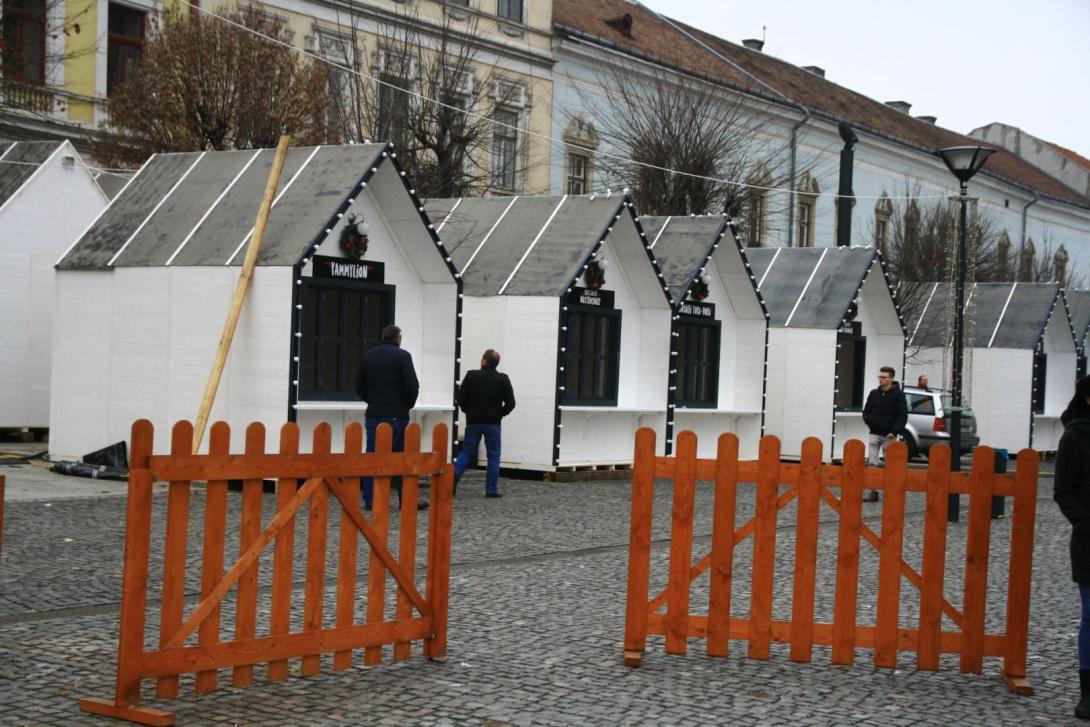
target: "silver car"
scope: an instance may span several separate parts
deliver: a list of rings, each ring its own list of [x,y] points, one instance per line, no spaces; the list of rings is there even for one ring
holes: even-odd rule
[[[926,455],[931,446],[938,443],[950,444],[950,393],[934,389],[924,389],[913,386],[906,386],[903,390],[906,397],[908,414],[904,437],[909,449],[909,460],[914,459],[919,454]],[[961,421],[961,454],[971,452],[979,443],[975,418],[971,409],[963,407]]]

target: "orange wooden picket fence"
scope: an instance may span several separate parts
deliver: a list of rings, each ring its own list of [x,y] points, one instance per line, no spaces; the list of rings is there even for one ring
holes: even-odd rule
[[[624,660],[630,666],[639,666],[648,634],[665,635],[665,652],[684,655],[689,637],[704,638],[709,656],[727,656],[730,639],[748,641],[748,658],[769,659],[771,642],[790,644],[790,660],[809,663],[815,645],[831,646],[832,664],[852,665],[856,648],[874,649],[874,666],[894,668],[900,651],[916,652],[917,669],[938,670],[940,653],[960,654],[960,672],[981,673],[983,656],[1002,657],[1002,675],[1013,691],[1032,694],[1026,675],[1029,610],[1039,458],[1032,449],[1019,452],[1015,475],[993,474],[994,450],[978,446],[970,473],[951,473],[949,447],[932,447],[927,470],[908,470],[906,445],[890,444],[884,468],[866,468],[863,442],[854,439],[845,445],[842,465],[822,464],[822,442],[808,437],[799,463],[781,463],[779,439],[769,436],[762,438],[757,461],[738,461],[738,437],[729,433],[719,436],[716,460],[697,458],[697,437],[689,430],[678,435],[675,457],[655,456],[655,431],[645,428],[637,431],[634,462]],[[985,633],[992,495],[1013,496],[1004,633]],[[652,507],[656,477],[673,480],[668,583],[663,591],[649,599]],[[962,607],[959,611],[945,598],[948,494],[968,495],[968,521]],[[790,620],[773,620],[773,610],[778,511],[797,500]],[[927,493],[920,572],[911,567],[902,550],[906,492]],[[861,538],[878,552],[877,601],[873,626],[857,622]],[[710,553],[693,563],[692,550],[696,481],[712,481],[714,506]],[[735,616],[730,609],[735,546],[753,536],[748,615]],[[836,567],[833,623],[814,622],[817,567]],[[839,515],[836,560],[817,562],[821,502]],[[918,622],[914,628],[901,624],[901,579],[920,590]],[[862,518],[862,495],[868,489],[881,491],[881,529],[876,533]],[[755,516],[741,525],[736,524],[736,495],[746,483],[755,483]],[[690,614],[691,583],[709,571],[707,613]],[[943,630],[944,615],[957,630]]]
[[[331,453],[331,427],[323,422],[314,428],[312,454],[299,453],[299,428],[292,422],[281,427],[279,453],[264,453],[265,429],[259,422],[246,428],[245,454],[231,454],[229,425],[220,421],[211,428],[209,455],[191,455],[193,425],[183,420],[173,427],[171,455],[152,455],[152,423],[142,419],[133,424],[115,699],[82,699],[82,710],[145,724],[173,725],[173,713],[141,706],[141,679],[157,678],[157,698],[177,696],[180,674],[195,673],[195,689],[200,694],[218,688],[217,668],[232,668],[232,686],[248,686],[253,682],[255,664],[265,663],[268,682],[286,679],[289,659],[300,657],[299,674],[309,676],[319,673],[321,654],[333,652],[333,670],[350,668],[354,649],[364,649],[363,664],[376,665],[383,660],[383,645],[392,644],[394,661],[409,659],[412,640],[423,640],[423,656],[433,659],[445,658],[449,581],[453,472],[447,453],[448,430],[442,423],[433,429],[432,452],[420,452],[420,427],[406,428],[404,453],[392,453],[392,430],[385,423],[377,430],[375,454],[363,454],[363,427],[357,422],[346,427],[343,453]],[[149,580],[149,547],[152,535],[152,486],[155,481],[169,481],[164,543],[158,649],[145,649],[145,627]],[[185,614],[186,559],[192,481],[206,481],[199,601]],[[291,631],[295,525],[296,513],[308,502],[302,630]],[[331,496],[340,506],[340,535],[336,551],[334,627],[324,627],[329,504]],[[431,475],[424,596],[417,589],[415,573],[419,476]],[[224,570],[229,480],[242,480],[238,560]],[[259,630],[258,579],[261,553],[273,545],[271,594],[267,618]],[[355,622],[359,536],[369,545],[365,623]],[[403,475],[397,557],[388,548],[391,476]],[[276,514],[262,527],[262,495],[264,479],[276,479]],[[370,520],[361,510],[360,476],[374,475],[373,508]],[[221,624],[223,600],[235,588],[235,624]],[[390,609],[385,594],[388,576],[396,583],[396,601]],[[230,626],[234,638],[221,640]]]

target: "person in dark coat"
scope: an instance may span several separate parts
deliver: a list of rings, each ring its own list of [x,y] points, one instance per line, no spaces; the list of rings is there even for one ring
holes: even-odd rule
[[[1059,442],[1056,453],[1054,483],[1054,498],[1063,514],[1072,525],[1070,552],[1073,581],[1078,585],[1081,601],[1081,618],[1077,639],[1081,698],[1075,710],[1075,718],[1090,721],[1090,377],[1085,377],[1076,384],[1076,393],[1061,417],[1065,430]]]
[[[862,417],[870,432],[868,444],[868,465],[878,467],[881,463],[881,457],[889,443],[902,433],[907,422],[907,403],[904,395],[895,379],[895,370],[891,367],[885,366],[880,369],[879,378],[879,386],[870,392],[862,412]],[[871,489],[863,499],[867,502],[875,502],[879,499],[877,491]]]
[[[501,445],[501,420],[515,409],[515,400],[511,383],[507,375],[499,372],[497,368],[500,361],[500,354],[491,348],[483,353],[480,369],[468,372],[461,382],[458,394],[458,406],[465,412],[467,423],[461,451],[455,463],[455,479],[460,478],[469,465],[476,461],[480,440],[484,437],[487,459],[485,497],[498,498],[502,496],[499,489],[499,476]]]
[[[366,452],[374,452],[376,430],[381,423],[389,423],[393,430],[393,451],[399,452],[404,450],[404,433],[409,421],[409,412],[415,404],[419,393],[419,384],[411,354],[401,348],[401,329],[395,325],[388,325],[382,330],[380,343],[367,351],[361,359],[356,380],[356,392],[367,405],[365,413]],[[373,479],[365,476],[362,480],[363,495],[366,509],[370,510],[372,505]],[[400,477],[392,479],[392,485],[400,497]],[[426,509],[428,504],[421,502],[417,508]]]

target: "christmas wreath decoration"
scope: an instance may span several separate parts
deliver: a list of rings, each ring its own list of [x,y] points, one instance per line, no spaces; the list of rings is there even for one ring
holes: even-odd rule
[[[346,224],[342,230],[340,236],[339,244],[342,251],[346,256],[354,260],[360,260],[366,253],[369,241],[368,233],[369,227],[362,214],[348,213]]]
[[[603,258],[596,257],[589,263],[584,275],[584,280],[587,287],[593,289],[599,289],[605,284],[605,270],[609,263]]]
[[[695,301],[702,301],[708,297],[709,293],[709,288],[707,278],[705,274],[701,273],[695,280],[690,288],[689,294],[691,299]]]

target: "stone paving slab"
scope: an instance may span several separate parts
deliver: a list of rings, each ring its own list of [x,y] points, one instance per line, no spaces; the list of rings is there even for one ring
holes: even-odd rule
[[[350,671],[333,674],[327,657],[321,676],[194,696],[191,677],[183,678],[183,697],[158,703],[146,681],[146,702],[177,712],[179,724],[250,725],[311,724],[533,725],[642,724],[699,725],[730,721],[745,724],[1012,724],[1069,722],[1076,688],[1074,631],[1078,620],[1077,592],[1069,580],[1066,524],[1051,501],[1051,486],[1043,480],[1039,505],[1028,676],[1038,692],[1030,699],[1009,694],[998,676],[999,661],[986,658],[984,675],[959,675],[956,656],[945,656],[940,673],[916,672],[911,654],[902,653],[897,670],[874,669],[869,651],[858,650],[854,668],[831,666],[827,649],[816,648],[812,665],[790,663],[785,647],[774,646],[769,662],[748,661],[743,642],[732,642],[730,657],[705,657],[701,640],[692,639],[688,656],[665,655],[661,637],[651,637],[640,669],[621,665],[628,516],[628,483],[510,483],[502,500],[484,500],[478,473],[463,479],[456,502],[448,662],[426,663],[416,647],[411,661],[377,667],[363,669],[359,655]],[[106,497],[58,502],[9,502],[0,579],[0,724],[108,724],[105,720],[78,713],[78,697],[111,695],[115,655],[124,498]],[[782,512],[777,553],[776,614],[790,613],[788,568],[793,554],[792,509]],[[658,487],[651,581],[661,587],[666,578],[669,487]],[[993,521],[994,555],[990,564],[990,598],[1003,591],[1006,553],[1000,545],[1009,531],[1008,521]],[[864,545],[860,589],[860,622],[870,620],[876,559]],[[922,528],[922,502],[910,499],[905,531],[905,552],[918,551]],[[697,551],[705,550],[710,532],[710,493],[703,487],[697,504]],[[818,565],[832,559],[836,519],[824,509]],[[735,614],[744,607],[748,577],[743,544],[734,578]],[[962,567],[965,525],[951,526],[950,576]],[[819,575],[818,616],[831,610],[831,580]],[[903,583],[904,623],[914,623],[914,588]],[[881,506],[868,505],[864,515],[876,530]],[[988,612],[988,628],[1002,627],[1002,608]],[[237,522],[237,494],[232,494],[230,522]],[[704,592],[699,584],[693,591],[694,612]],[[738,522],[752,509],[743,497]],[[948,599],[960,604],[960,594],[947,587]]]

